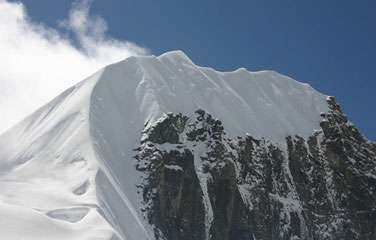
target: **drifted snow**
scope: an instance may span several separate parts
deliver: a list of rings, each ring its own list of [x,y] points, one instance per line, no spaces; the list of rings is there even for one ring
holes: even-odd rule
[[[321,112],[327,112],[326,96],[319,93],[306,84],[301,83],[272,71],[250,72],[244,69],[239,69],[233,72],[220,72],[194,65],[191,60],[180,51],[165,53],[158,57],[131,57],[121,62],[108,66],[74,87],[68,90],[0,137],[0,235],[5,239],[68,239],[72,240],[107,239],[138,240],[153,239],[150,227],[142,217],[140,201],[136,186],[140,181],[141,173],[135,170],[134,153],[133,149],[139,145],[144,124],[151,125],[166,112],[180,112],[188,114],[201,108],[222,121],[228,135],[232,136],[250,134],[255,137],[263,137],[277,143],[283,143],[286,136],[296,134],[307,138],[319,125]]]

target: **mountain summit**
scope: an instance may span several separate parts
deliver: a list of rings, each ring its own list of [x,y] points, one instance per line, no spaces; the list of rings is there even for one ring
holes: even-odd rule
[[[243,68],[228,73],[197,66],[181,51],[172,51],[159,56],[130,57],[123,61],[106,67],[63,93],[18,124],[0,137],[0,234],[4,239],[105,240],[171,240],[180,239],[187,240],[352,239],[376,239],[376,145],[366,140],[349,121],[333,97],[325,96],[307,85],[272,71],[250,72]]]

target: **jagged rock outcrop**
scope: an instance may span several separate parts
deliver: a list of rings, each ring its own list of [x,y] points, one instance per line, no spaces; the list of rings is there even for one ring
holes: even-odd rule
[[[349,239],[376,239],[376,156],[375,145],[369,142],[347,119],[333,97],[328,97],[329,112],[322,114],[321,130],[315,132],[307,139],[297,136],[286,137],[286,146],[276,145],[265,139],[257,139],[248,135],[231,138],[227,136],[220,120],[214,118],[203,110],[197,110],[191,117],[180,114],[167,114],[152,126],[144,130],[140,147],[136,149],[137,169],[144,173],[144,180],[139,189],[144,201],[145,218],[153,225],[156,238],[170,240],[180,239],[187,240],[211,239],[215,240],[324,239],[330,240]]]

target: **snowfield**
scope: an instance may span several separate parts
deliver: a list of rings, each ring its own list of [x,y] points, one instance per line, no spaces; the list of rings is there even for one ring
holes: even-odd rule
[[[152,124],[165,113],[172,112],[192,113],[200,108],[221,119],[225,128],[230,136],[249,134],[256,137],[262,137],[283,145],[286,136],[296,134],[306,137],[319,127],[320,112],[327,112],[326,96],[319,93],[309,86],[272,71],[250,72],[242,68],[232,72],[219,72],[209,68],[198,67],[181,51],[173,51],[160,56],[132,57],[102,69],[87,79],[66,91],[4,134],[0,138],[0,238],[12,240],[134,240],[153,239],[153,234],[141,211],[141,202],[136,186],[140,183],[141,173],[135,170],[134,148],[138,146],[144,127]]]

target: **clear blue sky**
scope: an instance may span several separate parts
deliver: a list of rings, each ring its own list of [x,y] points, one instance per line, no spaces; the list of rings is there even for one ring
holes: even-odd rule
[[[103,17],[109,25],[109,34],[116,38],[129,40],[148,48],[156,55],[169,50],[180,49],[186,52],[196,64],[210,66],[220,70],[230,70],[240,67],[245,67],[250,70],[272,69],[312,85],[316,89],[328,95],[335,95],[349,117],[369,139],[376,140],[376,81],[375,77],[376,63],[376,1],[324,0],[257,0],[216,0],[188,0],[95,0],[92,7],[92,13]],[[40,0],[23,0],[32,19],[56,27],[57,20],[65,19],[73,0],[44,1]]]

